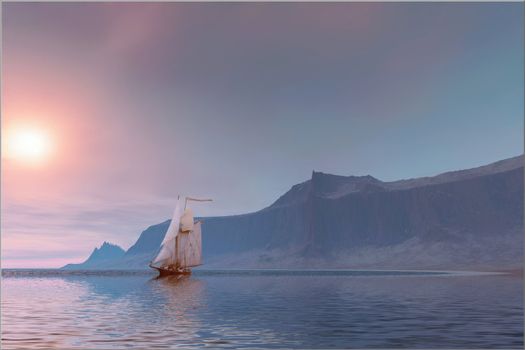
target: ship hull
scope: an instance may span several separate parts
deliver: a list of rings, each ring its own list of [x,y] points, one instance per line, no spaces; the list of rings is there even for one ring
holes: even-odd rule
[[[152,266],[149,267],[153,268],[158,271],[159,274],[158,277],[164,277],[176,275],[177,276],[191,275],[191,271],[188,267],[188,269],[180,270],[173,270],[160,268]]]

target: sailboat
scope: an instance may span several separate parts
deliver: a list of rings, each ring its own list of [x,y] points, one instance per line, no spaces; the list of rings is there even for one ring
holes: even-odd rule
[[[156,269],[159,273],[159,277],[171,275],[187,275],[191,274],[191,267],[202,265],[202,250],[201,221],[194,221],[193,211],[187,204],[191,201],[199,201],[197,202],[211,201],[211,199],[200,199],[188,197],[184,197],[184,208],[181,204],[181,199],[179,195],[175,208],[172,219],[161,245],[157,256],[150,262],[149,267]]]

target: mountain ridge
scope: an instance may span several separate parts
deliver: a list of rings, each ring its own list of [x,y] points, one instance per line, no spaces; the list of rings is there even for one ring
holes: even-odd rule
[[[96,268],[99,266],[106,266],[107,263],[110,263],[124,256],[125,252],[120,246],[104,241],[100,247],[95,247],[90,255],[83,263],[75,264],[68,264],[63,267],[65,269],[74,269],[80,267],[85,267]]]
[[[208,266],[261,267],[312,267],[326,266],[395,268],[400,267],[453,267],[515,266],[522,254],[521,233],[523,226],[523,155],[475,168],[448,172],[430,177],[383,182],[371,176],[344,176],[313,172],[310,179],[294,186],[266,208],[247,214],[203,218],[203,254]],[[144,267],[158,249],[170,221],[166,220],[143,231],[136,242],[122,257],[112,262],[113,266]],[[458,250],[465,252],[458,257],[446,256],[446,251]],[[432,252],[433,256],[425,260],[425,251]],[[490,236],[495,232],[500,234],[498,240]],[[369,256],[362,256],[366,250]],[[479,242],[484,242],[478,250]]]

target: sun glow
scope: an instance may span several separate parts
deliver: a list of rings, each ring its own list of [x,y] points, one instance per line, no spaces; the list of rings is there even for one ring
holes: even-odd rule
[[[3,148],[2,152],[5,157],[11,159],[31,163],[35,163],[40,162],[48,158],[52,150],[52,141],[50,135],[46,130],[34,127],[19,127],[8,129],[5,135],[5,142],[3,142]]]

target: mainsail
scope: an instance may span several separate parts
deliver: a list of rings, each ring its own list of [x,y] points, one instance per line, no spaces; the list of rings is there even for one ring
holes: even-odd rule
[[[201,222],[198,222],[193,225],[193,230],[186,233],[180,232],[179,233],[176,239],[176,265],[184,268],[197,266],[201,265],[202,240],[201,239]]]
[[[176,249],[175,251],[176,240],[179,230],[180,223],[180,219],[182,214],[182,210],[180,198],[178,198],[171,222],[166,233],[164,238],[161,244],[160,250],[158,254],[152,262],[152,265],[160,267],[164,267],[175,263],[176,257]]]

